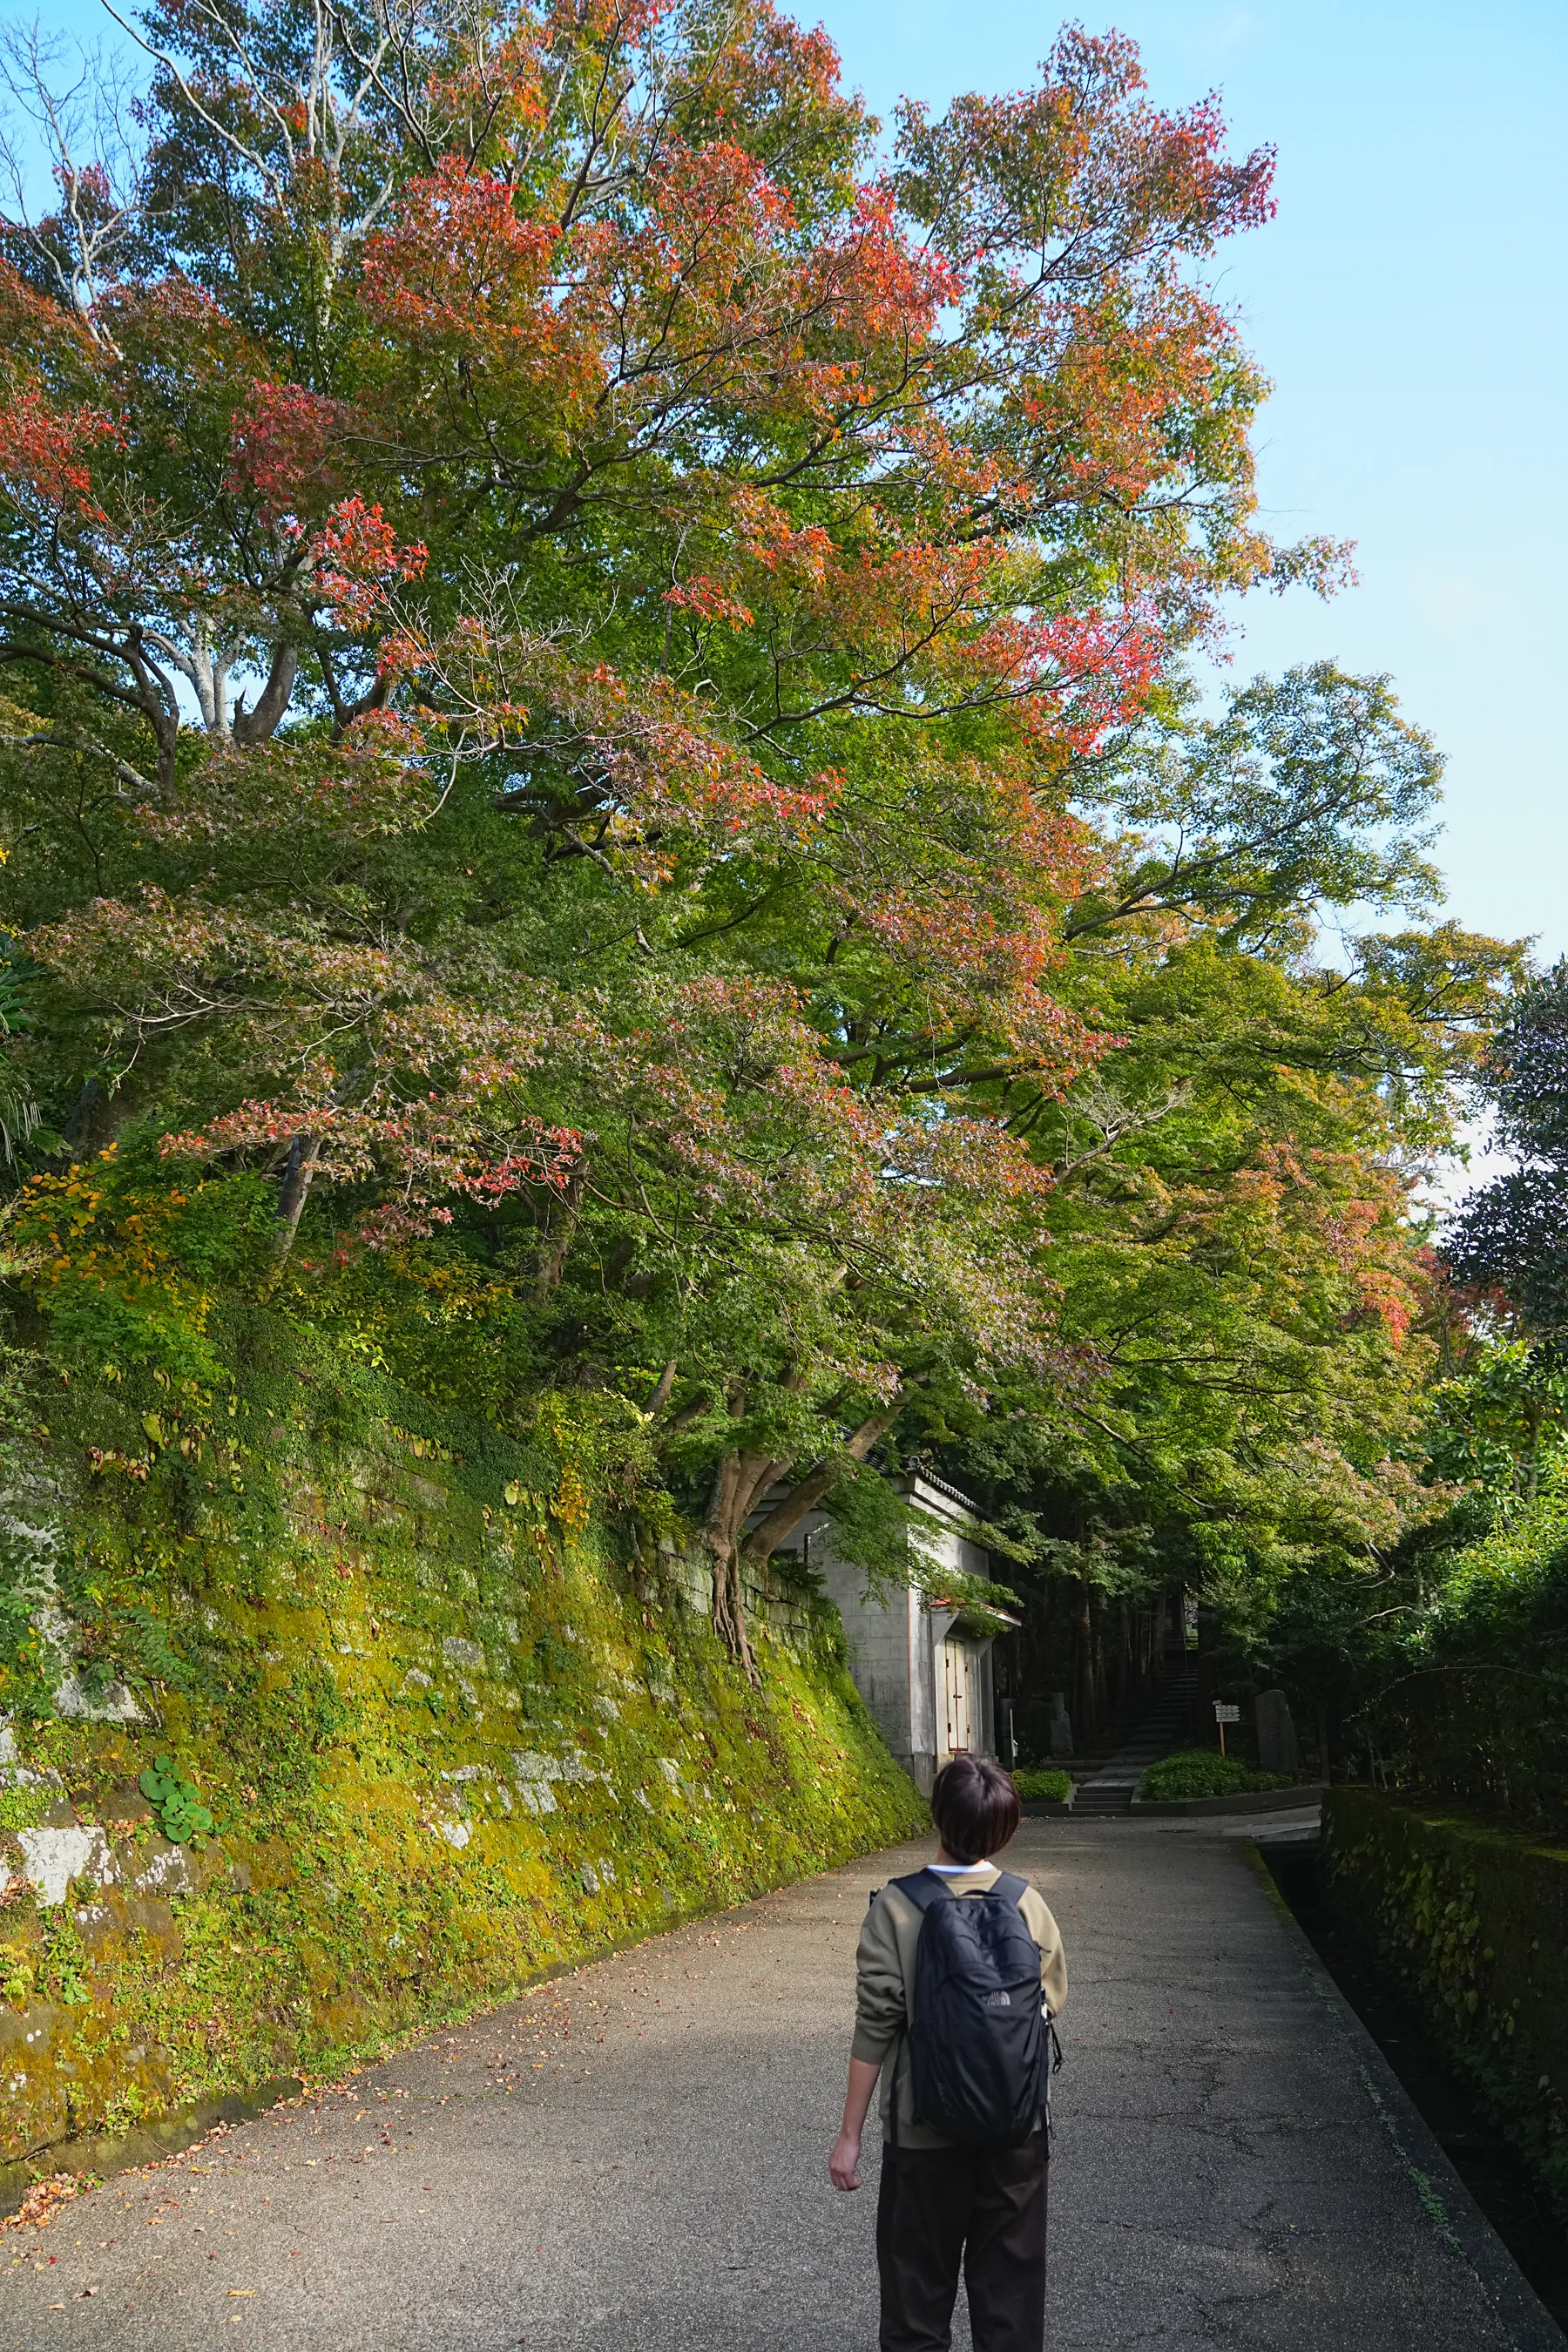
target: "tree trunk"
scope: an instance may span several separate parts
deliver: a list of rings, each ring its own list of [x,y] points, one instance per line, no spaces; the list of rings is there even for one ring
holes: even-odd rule
[[[234,715],[231,730],[236,743],[247,746],[269,742],[289,709],[298,667],[298,651],[290,643],[283,642],[275,646],[268,676],[254,710],[247,712],[241,708]]]
[[[579,1217],[587,1172],[586,1156],[581,1150],[564,1182],[558,1205],[552,1205],[548,1231],[542,1243],[535,1278],[535,1299],[542,1305],[560,1283]]]
[[[742,1579],[741,1532],[747,1515],[781,1469],[787,1466],[769,1456],[738,1450],[724,1455],[716,1473],[706,1517],[705,1536],[713,1561],[714,1593],[713,1612],[715,1630],[742,1666],[752,1685],[760,1680],[748,1636]]]
[[[1079,1727],[1079,1744],[1087,1746],[1096,1727],[1094,1681],[1093,1675],[1090,1591],[1087,1581],[1079,1581],[1075,1641],[1076,1663],[1076,1715]]]
[[[821,1459],[750,1535],[745,1545],[748,1556],[762,1565],[840,1480],[844,1473],[842,1454]],[[903,1391],[890,1405],[868,1418],[851,1436],[843,1451],[857,1461],[863,1461],[872,1447],[890,1429],[906,1399]],[[788,1465],[775,1465],[773,1475]]]
[[[790,1459],[737,1451],[724,1456],[716,1474],[706,1517],[705,1537],[714,1561],[714,1626],[754,1684],[760,1680],[750,1644],[745,1618],[742,1576],[746,1565],[764,1573],[773,1551],[788,1538],[844,1475],[844,1454],[861,1461],[893,1423],[905,1400],[904,1393],[857,1428],[842,1453],[819,1460],[746,1538],[742,1533],[747,1517],[774,1482],[790,1470]]]
[[[287,1259],[292,1246],[320,1156],[321,1141],[320,1136],[297,1134],[291,1142],[282,1181],[277,1212],[279,1223],[276,1255],[279,1263]]]

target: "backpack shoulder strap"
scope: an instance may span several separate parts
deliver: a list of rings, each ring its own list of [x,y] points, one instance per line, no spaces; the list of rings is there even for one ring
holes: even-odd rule
[[[1017,1874],[1000,1873],[994,1885],[988,1892],[993,1895],[999,1895],[1017,1906],[1028,1889],[1028,1882]]]
[[[946,1883],[940,1875],[928,1870],[923,1871],[889,1882],[924,1916],[940,1899],[951,1899],[951,1891]]]

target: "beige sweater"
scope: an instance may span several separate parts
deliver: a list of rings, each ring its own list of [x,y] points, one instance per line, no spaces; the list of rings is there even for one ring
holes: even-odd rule
[[[922,1915],[896,1886],[889,1885],[873,1899],[862,1927],[857,1953],[857,2021],[851,2055],[881,2067],[880,2110],[884,2137],[891,2133],[891,2097],[899,2097],[899,2145],[911,2148],[937,2148],[951,2145],[941,2134],[914,2121],[908,2040],[904,2029],[912,1997],[916,1953]],[[1040,1949],[1042,1991],[1052,2016],[1060,2012],[1067,1996],[1067,1969],[1059,1932],[1049,1908],[1033,1886],[1027,1886],[1018,1906]],[[991,1885],[998,1874],[995,1864],[988,1864],[963,1874],[946,1874],[949,1887],[957,1895],[978,1895]]]

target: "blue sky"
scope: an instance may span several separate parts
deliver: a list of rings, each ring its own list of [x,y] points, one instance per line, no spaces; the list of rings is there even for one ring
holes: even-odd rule
[[[1477,929],[1537,937],[1544,959],[1568,951],[1568,751],[1559,707],[1565,681],[1560,575],[1568,548],[1568,443],[1562,402],[1568,361],[1568,148],[1560,121],[1568,73],[1568,7],[1561,1],[1287,0],[1245,6],[1197,0],[1124,0],[1082,15],[1092,30],[1113,25],[1140,42],[1155,99],[1174,106],[1218,88],[1240,147],[1268,141],[1279,148],[1278,219],[1226,253],[1221,287],[1277,387],[1258,431],[1265,520],[1280,538],[1318,530],[1357,541],[1362,583],[1326,606],[1304,593],[1247,602],[1234,664],[1239,675],[1330,655],[1352,669],[1391,672],[1407,714],[1433,730],[1449,759],[1446,833],[1439,850],[1454,916]],[[1055,35],[1058,13],[1013,0],[830,0],[821,16],[842,50],[847,78],[884,112],[903,90],[940,106],[957,89],[1012,87],[1027,80]],[[47,20],[61,28],[114,31],[89,0],[57,0]]]
[[[1154,98],[1174,106],[1218,88],[1238,146],[1279,147],[1278,219],[1228,249],[1221,286],[1277,388],[1259,424],[1260,486],[1268,528],[1287,540],[1310,530],[1356,540],[1362,584],[1325,605],[1304,593],[1246,602],[1238,674],[1330,655],[1352,670],[1391,672],[1406,714],[1433,730],[1449,760],[1443,865],[1452,915],[1473,929],[1537,937],[1543,958],[1568,951],[1568,734],[1559,705],[1568,679],[1559,576],[1568,547],[1568,149],[1560,117],[1568,79],[1568,9],[1558,0],[1409,5],[1405,0],[1302,0],[1247,6],[1123,0],[1080,13],[1090,30],[1114,26],[1139,41]],[[940,106],[956,89],[1017,87],[1050,45],[1057,12],[1002,0],[963,9],[940,0],[830,0],[822,18],[841,48],[847,77],[882,111],[903,90]]]

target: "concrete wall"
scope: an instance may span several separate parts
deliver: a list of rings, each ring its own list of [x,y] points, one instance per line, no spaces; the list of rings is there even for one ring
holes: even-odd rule
[[[831,1519],[818,1511],[805,1521],[793,1549],[840,1611],[851,1676],[895,1756],[923,1792],[950,1755],[942,1645],[950,1642],[962,1652],[970,1694],[970,1753],[994,1756],[994,1685],[990,1640],[967,1633],[954,1612],[906,1587],[880,1596],[868,1591],[864,1571],[835,1551]],[[938,1527],[928,1545],[936,1565],[984,1576],[989,1572],[989,1556],[950,1527]],[[940,1521],[960,1518],[964,1506],[921,1478],[912,1482],[911,1497]]]

